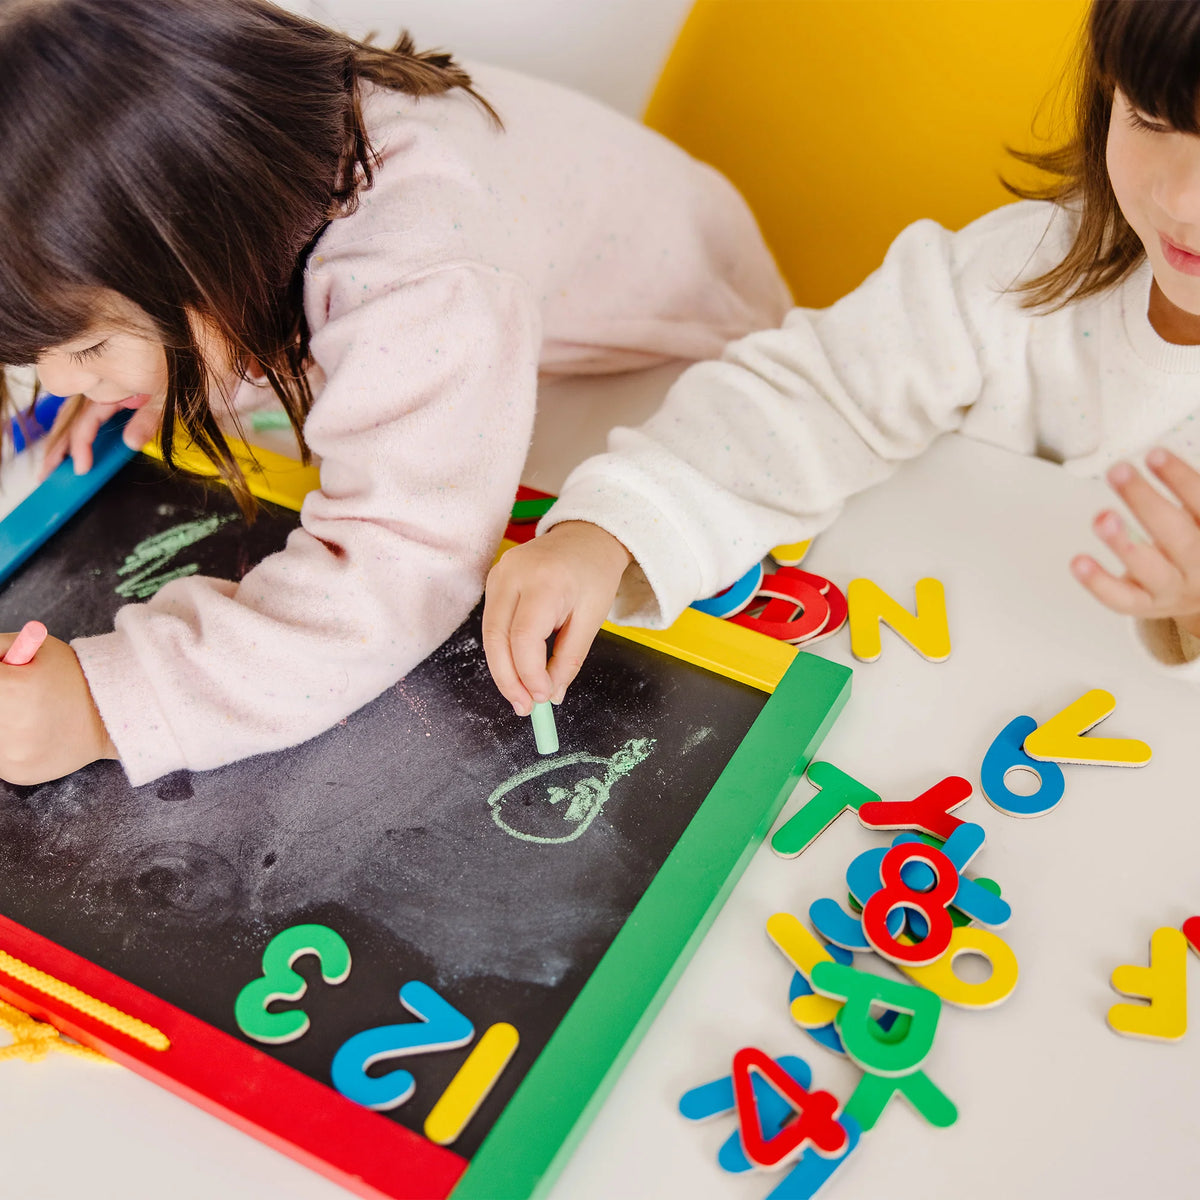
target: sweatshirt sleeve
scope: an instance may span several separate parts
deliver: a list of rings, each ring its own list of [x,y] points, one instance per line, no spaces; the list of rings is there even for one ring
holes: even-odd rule
[[[726,588],[774,545],[810,538],[833,522],[847,497],[885,479],[899,462],[922,453],[940,434],[960,427],[966,409],[980,397],[985,368],[974,316],[963,301],[964,273],[991,278],[995,254],[983,254],[929,220],[908,228],[893,244],[882,266],[861,287],[827,310],[792,310],[780,329],[753,334],[729,345],[720,360],[694,365],[677,380],[661,410],[638,429],[618,428],[609,437],[609,452],[582,463],[569,477],[539,533],[566,519],[597,523],[624,543],[633,557],[610,616],[618,622],[657,627],[669,624],[691,601]],[[988,306],[994,306],[1002,288],[966,283]]]
[[[283,550],[263,560],[238,583],[196,576],[170,582],[149,601],[120,609],[113,632],[72,642],[131,783],[138,785],[174,769],[209,769],[249,755],[293,745],[320,733],[392,685],[451,634],[476,603],[511,504],[531,433],[536,390],[538,318],[523,280],[468,262],[436,269],[372,292],[363,274],[323,300],[330,317],[312,336],[312,352],[327,381],[305,424],[305,438],[321,460],[321,487],[305,499],[300,523]]]

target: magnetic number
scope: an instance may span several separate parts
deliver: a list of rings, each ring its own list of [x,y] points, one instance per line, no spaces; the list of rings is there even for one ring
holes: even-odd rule
[[[415,1090],[415,1079],[407,1070],[397,1070],[376,1078],[365,1074],[373,1064],[392,1058],[450,1049],[468,1044],[474,1036],[474,1027],[470,1021],[429,986],[418,981],[410,981],[400,989],[399,998],[404,1007],[417,1017],[418,1021],[366,1030],[349,1038],[334,1055],[331,1071],[333,1085],[346,1097],[369,1108],[383,1110],[394,1108],[408,1100]]]
[[[302,998],[307,989],[306,980],[292,969],[295,962],[306,955],[315,955],[320,965],[322,980],[331,985],[341,984],[349,976],[351,965],[350,952],[344,940],[332,929],[320,924],[300,924],[284,930],[269,942],[262,956],[263,975],[243,988],[235,1001],[235,1019],[239,1028],[246,1036],[263,1043],[282,1044],[299,1038],[308,1030],[310,1022],[306,1013],[298,1008],[277,1012],[268,1011],[268,1006],[275,1001],[293,1001]]]
[[[953,901],[959,885],[958,873],[951,862],[942,852],[919,843],[894,846],[884,857],[880,865],[881,888],[865,901],[862,916],[863,934],[878,953],[895,962],[913,966],[924,966],[937,960],[948,948],[954,927],[946,906]],[[897,939],[887,927],[887,917],[898,908],[916,909],[927,922],[928,932],[921,941],[907,945]],[[901,879],[901,869],[912,858],[930,866],[936,876],[932,888],[916,892]]]

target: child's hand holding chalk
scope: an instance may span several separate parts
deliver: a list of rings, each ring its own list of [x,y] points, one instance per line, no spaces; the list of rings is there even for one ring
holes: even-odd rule
[[[485,653],[494,681],[519,716],[529,715],[535,702],[561,699],[574,679],[608,613],[632,557],[623,544],[604,530],[582,521],[566,521],[530,542],[510,549],[495,563],[488,577],[482,628]],[[553,655],[547,660],[547,639],[554,635]]]
[[[14,784],[29,785],[60,778],[100,758],[119,757],[95,705],[77,656],[68,644],[49,636],[43,623],[30,620],[17,635],[0,635],[0,647],[8,643],[0,660],[0,778]]]

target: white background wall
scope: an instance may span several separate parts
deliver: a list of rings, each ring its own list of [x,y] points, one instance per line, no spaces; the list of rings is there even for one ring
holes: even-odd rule
[[[459,56],[511,67],[584,90],[631,115],[640,116],[676,35],[690,7],[690,0],[280,0],[283,6],[360,37],[376,30],[380,41],[393,40],[401,28],[408,28],[420,49],[443,48]]]

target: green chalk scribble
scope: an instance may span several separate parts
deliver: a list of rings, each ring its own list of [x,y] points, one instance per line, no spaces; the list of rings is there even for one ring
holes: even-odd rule
[[[194,563],[167,570],[163,570],[176,555],[187,547],[209,536],[223,524],[235,518],[228,516],[216,515],[184,523],[140,541],[116,573],[120,576],[129,576],[114,589],[117,594],[127,599],[145,599],[153,595],[169,581],[198,573],[199,567]]]
[[[488,800],[494,822],[508,834],[519,839],[540,844],[558,844],[572,841],[581,836],[600,812],[609,797],[612,787],[651,754],[656,739],[642,738],[628,740],[624,746],[608,758],[577,752],[534,764],[522,770],[494,790]],[[563,819],[576,827],[563,837],[539,836],[512,828],[503,817],[502,802],[505,795],[543,775],[582,763],[592,763],[604,768],[602,777],[592,775],[577,781],[571,789],[553,785],[548,786],[543,798],[551,805],[567,804],[561,815]]]

